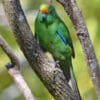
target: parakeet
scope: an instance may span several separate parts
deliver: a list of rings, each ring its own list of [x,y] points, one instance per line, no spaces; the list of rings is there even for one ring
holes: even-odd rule
[[[36,39],[40,45],[43,49],[45,51],[47,51],[51,53],[53,57],[56,61],[59,61],[59,63],[64,74],[65,74],[67,80],[68,82],[71,78],[71,73],[73,73],[73,74],[74,75],[72,66],[72,56],[74,59],[75,55],[74,50],[71,37],[68,29],[64,22],[60,19],[56,12],[55,8],[51,5],[46,4],[42,4],[40,7],[40,8],[35,21],[35,35]],[[74,77],[75,80],[75,76],[72,76]]]

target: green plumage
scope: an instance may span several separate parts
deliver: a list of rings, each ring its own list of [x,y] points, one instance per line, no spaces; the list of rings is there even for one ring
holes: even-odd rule
[[[35,24],[35,35],[37,40],[41,46],[44,50],[50,52],[53,56],[55,60],[59,61],[61,67],[68,80],[70,79],[70,67],[72,67],[71,56],[75,56],[73,47],[72,42],[69,31],[68,30],[68,29],[64,23],[59,17],[56,12],[53,6],[50,5],[48,8],[49,12],[50,13],[46,14],[46,18],[47,19],[43,20],[42,15],[43,14],[40,10],[39,12],[36,19]],[[61,35],[61,36],[58,34],[59,32]],[[65,41],[63,39],[64,37]]]
[[[72,56],[74,59],[75,55],[72,42],[70,35],[70,34],[67,27],[64,23],[59,17],[56,12],[54,7],[51,5],[44,5],[41,7],[40,8],[36,18],[35,25],[35,36],[37,40],[37,41],[43,49],[45,51],[46,51],[50,52],[56,61],[59,61],[60,66],[64,73],[68,82],[69,82],[70,79],[72,84],[72,89],[78,94],[79,100],[81,100],[81,98],[80,94],[78,90],[77,84],[73,70],[72,65]]]

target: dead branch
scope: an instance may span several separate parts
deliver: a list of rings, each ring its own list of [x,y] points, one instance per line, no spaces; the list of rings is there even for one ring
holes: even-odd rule
[[[24,79],[19,70],[19,65],[20,67],[19,62],[16,56],[8,44],[3,38],[0,34],[0,46],[6,54],[7,54],[11,61],[11,64],[7,64],[6,66],[8,70],[8,72],[11,76],[21,91],[24,96],[26,100],[35,100],[34,96],[32,95],[31,91],[24,80]]]

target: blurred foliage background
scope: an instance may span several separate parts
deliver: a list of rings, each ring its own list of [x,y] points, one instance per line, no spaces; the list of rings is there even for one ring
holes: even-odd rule
[[[14,51],[15,53],[18,57],[20,61],[21,67],[21,72],[25,79],[27,83],[31,89],[34,94],[36,98],[36,100],[54,100],[54,99],[49,93],[38,77],[36,75],[33,70],[32,70],[24,57],[24,56],[16,42],[12,32],[11,33],[11,29],[9,27],[6,17],[4,13],[2,2],[0,0],[0,33],[6,40]],[[75,50],[76,54],[76,58],[74,59],[73,60],[73,64],[75,73],[79,87],[80,92],[83,99],[84,100],[97,100],[97,98],[93,85],[89,76],[88,69],[88,68],[85,61],[83,52],[80,44],[79,41],[76,36],[75,31],[72,24],[70,20],[64,11],[63,7],[55,1],[51,4],[54,5],[56,9],[58,14],[68,27],[72,37]],[[99,29],[100,23],[100,0],[77,0],[77,2],[84,16],[86,24],[88,28],[89,34],[94,47],[95,53],[96,53],[99,64],[100,64],[100,27]],[[0,49],[0,100],[24,100],[24,98],[21,94],[19,90],[16,86],[11,78],[8,74],[6,69],[5,66],[9,61],[8,57],[5,55],[1,48]],[[47,1],[45,0],[20,0],[24,11],[30,26],[34,34],[34,21],[39,7],[41,3],[47,3]]]

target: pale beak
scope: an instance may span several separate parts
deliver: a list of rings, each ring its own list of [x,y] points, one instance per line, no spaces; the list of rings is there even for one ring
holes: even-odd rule
[[[42,20],[45,21],[47,16],[47,14],[43,13],[42,14]]]

